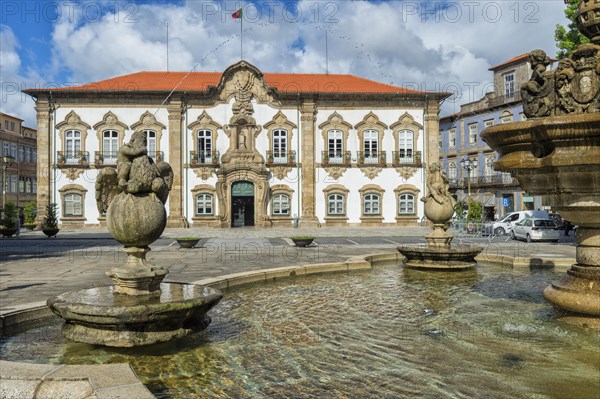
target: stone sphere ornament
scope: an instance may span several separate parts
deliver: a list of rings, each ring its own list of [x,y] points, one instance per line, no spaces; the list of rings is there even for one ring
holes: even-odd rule
[[[120,193],[114,199],[109,206],[107,214],[107,227],[110,233],[117,241],[126,246],[146,246],[158,239],[166,227],[167,215],[164,205],[155,194],[136,194]]]

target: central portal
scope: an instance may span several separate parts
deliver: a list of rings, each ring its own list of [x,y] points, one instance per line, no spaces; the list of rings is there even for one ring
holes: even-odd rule
[[[232,227],[237,227],[254,226],[254,187],[253,183],[246,181],[237,181],[232,184],[231,195],[232,195],[231,202],[232,206],[231,213]]]

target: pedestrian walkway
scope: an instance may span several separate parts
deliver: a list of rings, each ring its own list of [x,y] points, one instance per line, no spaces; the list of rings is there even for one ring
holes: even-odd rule
[[[340,228],[294,229],[275,228],[269,229],[246,228],[234,229],[167,229],[159,240],[154,244],[148,258],[151,263],[168,268],[170,272],[166,281],[189,282],[236,273],[272,268],[320,263],[342,262],[353,256],[390,252],[395,253],[397,245],[408,243],[424,243],[423,235],[431,230],[423,227],[360,228],[346,227]],[[123,265],[125,255],[120,244],[112,240],[106,229],[86,229],[82,230],[64,230],[55,238],[48,239],[40,232],[27,232],[15,239],[0,239],[0,314],[9,311],[15,306],[45,300],[62,292],[111,284],[105,272],[113,267]],[[560,260],[561,267],[573,262],[575,255],[574,243],[558,244],[526,243],[500,240],[490,243],[483,239],[472,242],[486,247],[480,258],[486,260],[512,258],[524,262],[529,259],[553,259]],[[317,244],[307,248],[295,248],[289,238],[294,235],[315,235]],[[203,237],[198,246],[192,249],[180,249],[174,238],[183,236]]]

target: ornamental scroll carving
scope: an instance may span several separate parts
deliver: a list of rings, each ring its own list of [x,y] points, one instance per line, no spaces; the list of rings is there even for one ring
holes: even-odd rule
[[[534,50],[529,55],[529,60],[533,71],[531,79],[521,89],[524,112],[528,118],[573,114],[600,112],[600,46],[593,44],[585,44],[576,49],[570,58],[566,58],[560,61],[555,71],[547,71],[546,68],[550,63],[546,53],[541,50]]]

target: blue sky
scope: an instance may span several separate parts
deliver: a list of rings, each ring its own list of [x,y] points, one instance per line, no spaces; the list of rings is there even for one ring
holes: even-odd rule
[[[238,7],[244,10],[244,58],[266,72],[291,72],[324,73],[327,63],[330,73],[350,73],[386,83],[425,90],[447,90],[456,92],[456,96],[444,104],[443,112],[455,112],[461,103],[477,100],[488,90],[491,77],[489,67],[538,47],[553,55],[556,51],[553,38],[555,24],[565,22],[563,0],[525,1],[471,1],[461,2],[439,1],[324,1],[308,0],[286,1],[213,1],[209,0],[149,1],[84,0],[28,1],[4,0],[0,6],[0,79],[2,83],[1,108],[3,112],[17,114],[34,127],[35,117],[32,101],[18,92],[20,88],[90,82],[143,70],[167,70],[167,22],[169,26],[169,70],[220,71],[239,59],[239,21],[231,19],[231,15]],[[325,31],[328,37],[329,59],[325,62]]]

